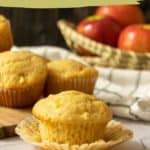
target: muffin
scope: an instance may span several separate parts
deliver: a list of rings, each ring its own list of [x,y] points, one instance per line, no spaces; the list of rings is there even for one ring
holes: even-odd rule
[[[0,16],[0,49],[1,53],[3,51],[10,50],[10,48],[11,48],[13,44],[13,40],[11,28],[10,23],[8,19],[1,15]]]
[[[15,51],[17,52],[7,51],[9,52],[4,52],[0,53],[0,105],[4,106],[13,107],[23,107],[32,105],[40,96],[44,86],[47,74],[47,69],[46,60],[40,56],[34,54],[28,51]]]
[[[69,90],[76,90],[84,92],[90,94],[92,94],[98,74],[98,72],[93,68],[80,63],[80,62],[74,60],[68,59],[63,59],[61,60],[56,60],[49,63],[48,64],[48,75],[46,83],[46,89],[45,87],[46,96],[51,93],[54,94],[58,93],[62,91]]]
[[[32,112],[39,122],[39,129],[42,141],[52,142],[56,142],[60,144],[66,144],[73,145],[77,144],[79,145],[81,144],[94,142],[98,140],[103,138],[104,132],[107,124],[112,118],[112,114],[110,110],[105,103],[97,99],[93,96],[77,91],[72,90],[70,91],[65,91],[58,94],[50,95],[48,97],[41,100],[36,103],[33,108]]]

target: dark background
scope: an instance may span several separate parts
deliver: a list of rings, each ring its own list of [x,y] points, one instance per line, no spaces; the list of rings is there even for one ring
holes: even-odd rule
[[[65,46],[65,44],[61,35],[56,25],[57,20],[60,19],[64,18],[74,22],[77,22],[88,15],[93,14],[96,8],[92,7],[83,8],[53,9],[34,9],[14,8],[4,8],[0,7],[0,14],[4,14],[6,17],[10,19],[14,38],[14,44],[19,46],[26,45],[54,45]],[[150,23],[150,0],[145,0],[140,3],[139,8],[140,6],[145,15],[146,21]]]

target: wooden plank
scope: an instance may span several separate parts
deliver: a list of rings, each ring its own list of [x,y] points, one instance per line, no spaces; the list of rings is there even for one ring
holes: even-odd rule
[[[0,107],[0,138],[4,138],[8,137],[15,136],[15,134],[14,130],[17,124],[26,117],[27,117],[31,115],[31,108],[25,109],[13,109],[4,107]]]

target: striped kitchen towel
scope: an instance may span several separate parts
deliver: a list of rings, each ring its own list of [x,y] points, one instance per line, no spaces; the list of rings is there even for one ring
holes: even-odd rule
[[[135,120],[139,120],[150,121],[150,71],[129,70],[119,69],[108,68],[98,67],[98,66],[95,68],[99,71],[99,75],[94,92],[95,95],[100,99],[106,102],[112,109],[114,115]],[[23,47],[19,48],[17,47],[13,47],[12,50],[25,49],[30,50],[51,60],[58,59],[66,58],[75,59],[84,63],[86,63],[78,56],[62,48],[49,46],[41,46],[39,47]]]

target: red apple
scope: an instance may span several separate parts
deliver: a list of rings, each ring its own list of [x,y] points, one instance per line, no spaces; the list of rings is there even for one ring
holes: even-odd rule
[[[80,46],[74,50],[78,53],[77,54],[84,56],[95,56],[97,55],[85,49]]]
[[[115,21],[110,17],[108,16],[101,15],[97,16],[91,16],[87,18],[86,18],[78,24],[77,29],[78,32],[87,37],[98,42],[102,42],[101,43],[110,45],[115,47],[116,45],[117,47],[117,43],[120,32],[122,28],[122,26]]]
[[[123,50],[128,51],[133,50],[131,51],[140,52],[150,52],[150,24],[138,24],[136,25],[131,25],[127,27],[121,32],[118,42],[118,47]]]
[[[145,19],[144,20],[144,15],[141,9],[136,5],[115,5],[113,6],[102,6],[98,7],[96,11],[96,15],[102,14],[110,16],[120,23],[121,25],[126,26],[132,24],[143,24]]]

